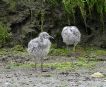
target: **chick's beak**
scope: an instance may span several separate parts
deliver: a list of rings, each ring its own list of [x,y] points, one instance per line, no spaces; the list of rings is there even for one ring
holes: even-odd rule
[[[54,39],[54,37],[50,36],[48,37]]]

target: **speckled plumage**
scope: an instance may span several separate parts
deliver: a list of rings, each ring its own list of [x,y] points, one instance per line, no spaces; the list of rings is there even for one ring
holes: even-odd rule
[[[76,46],[80,41],[81,37],[81,33],[80,32],[76,26],[65,26],[62,31],[61,33],[63,40],[63,42],[67,45],[72,45]]]
[[[81,34],[77,27],[75,26],[67,26],[65,27],[64,27],[61,34],[63,39],[63,42],[67,44],[67,45],[78,44],[76,43],[80,42]]]
[[[28,50],[27,48],[28,53],[29,53],[35,58],[41,60],[43,60],[44,56],[45,58],[49,52],[51,45],[51,43],[49,39],[51,36],[46,32],[41,32],[38,37],[31,40],[28,44]]]

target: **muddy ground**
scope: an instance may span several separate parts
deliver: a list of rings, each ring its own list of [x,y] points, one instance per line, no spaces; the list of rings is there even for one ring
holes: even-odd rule
[[[6,68],[7,61],[9,61],[9,59],[15,59],[14,56],[8,56],[7,58],[5,57],[0,58],[0,87],[106,87],[106,77],[102,78],[97,78],[91,77],[91,73],[92,74],[96,72],[100,72],[104,74],[106,74],[106,61],[100,61],[96,63],[96,65],[91,68],[86,68],[82,67],[74,70],[63,71],[65,70],[59,70],[47,68],[47,70],[48,71],[40,73],[39,68],[37,72],[34,68],[18,68],[20,67],[14,68]],[[58,60],[61,62],[65,60],[66,61],[71,61],[69,57],[54,56],[53,58],[53,56],[49,59],[51,60],[45,60],[45,64],[47,62],[59,61]],[[16,60],[14,61],[23,62],[21,57],[16,57]],[[31,60],[27,58],[26,60],[29,61]]]

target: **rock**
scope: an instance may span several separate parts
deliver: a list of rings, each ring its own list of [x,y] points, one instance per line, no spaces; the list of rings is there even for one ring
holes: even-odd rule
[[[102,73],[98,72],[95,73],[90,76],[92,77],[96,77],[97,78],[104,77],[104,75]]]
[[[5,84],[5,87],[12,87],[12,84],[8,82],[3,83]]]

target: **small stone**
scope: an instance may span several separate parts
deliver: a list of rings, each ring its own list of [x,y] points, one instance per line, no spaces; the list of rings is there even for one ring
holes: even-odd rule
[[[10,87],[11,85],[11,83],[7,82],[5,84],[6,87]]]
[[[102,73],[98,72],[95,73],[90,76],[99,78],[101,77],[105,77],[104,76]]]

